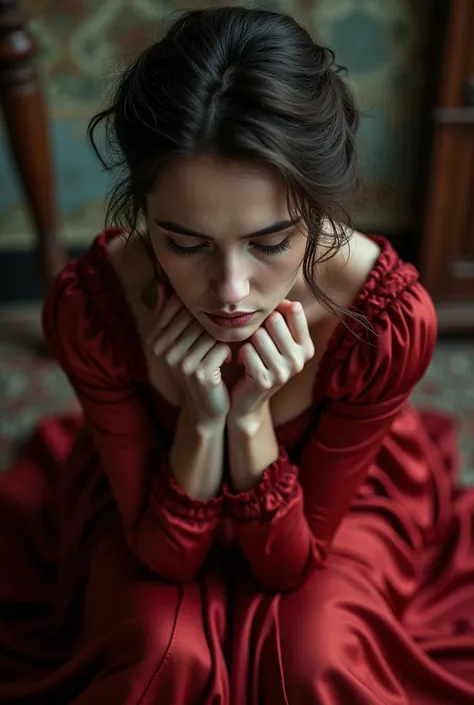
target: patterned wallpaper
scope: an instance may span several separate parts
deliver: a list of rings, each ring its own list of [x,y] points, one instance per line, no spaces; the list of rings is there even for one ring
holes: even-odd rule
[[[396,233],[410,229],[414,223],[425,87],[426,49],[430,29],[430,2],[424,0],[256,0],[256,6],[278,9],[292,13],[316,35],[335,49],[338,62],[349,68],[349,78],[364,113],[359,135],[365,190],[355,219],[361,227]],[[80,0],[22,0],[31,18],[31,28],[39,44],[40,60],[49,104],[59,206],[65,234],[70,242],[88,242],[102,225],[108,179],[94,159],[85,141],[85,129],[88,118],[103,102],[119,66],[162,31],[168,19],[173,19],[180,10],[210,4],[189,0],[185,4],[179,0]],[[0,250],[29,245],[31,229],[6,149],[4,135],[0,135]]]

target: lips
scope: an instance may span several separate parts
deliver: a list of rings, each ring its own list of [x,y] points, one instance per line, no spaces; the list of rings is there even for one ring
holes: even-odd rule
[[[221,327],[239,327],[247,325],[250,321],[254,314],[254,312],[238,312],[233,314],[227,314],[223,313],[215,314],[208,313],[206,314],[214,325]]]
[[[235,318],[248,315],[250,315],[254,312],[250,312],[238,311],[240,312],[232,313],[220,312],[210,313],[207,315],[215,316],[221,318]]]

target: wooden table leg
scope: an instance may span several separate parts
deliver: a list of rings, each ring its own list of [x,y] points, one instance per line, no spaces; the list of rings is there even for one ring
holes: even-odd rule
[[[42,90],[35,60],[36,47],[27,25],[27,20],[18,0],[0,0],[0,100],[3,111],[9,144],[21,181],[29,210],[35,225],[40,266],[43,279],[48,285],[66,261],[65,249],[60,240],[53,180],[53,169],[50,148],[48,123]]]

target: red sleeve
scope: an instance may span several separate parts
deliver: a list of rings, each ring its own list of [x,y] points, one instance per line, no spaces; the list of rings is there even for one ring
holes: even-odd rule
[[[96,312],[95,302],[89,299],[78,281],[76,266],[72,261],[59,277],[46,298],[43,311],[43,327],[47,344],[68,377],[80,402],[104,471],[107,477],[123,523],[125,539],[131,551],[154,572],[171,581],[179,582],[192,580],[204,561],[213,542],[222,511],[222,500],[217,498],[206,502],[189,498],[174,482],[167,465],[167,452],[160,438],[160,428],[138,388],[130,379],[130,372],[121,353],[120,341],[115,341]]]
[[[417,283],[384,310],[374,324],[375,334],[371,343],[358,341],[352,351],[335,372],[329,384],[331,393],[312,435],[299,456],[298,466],[291,464],[283,447],[276,463],[266,470],[259,485],[249,492],[236,495],[225,493],[225,498],[233,517],[234,529],[242,550],[262,587],[274,591],[285,591],[293,589],[303,582],[308,571],[323,565],[333,537],[376,457],[396,415],[406,403],[413,388],[426,371],[435,345],[437,330],[435,311],[427,292]]]

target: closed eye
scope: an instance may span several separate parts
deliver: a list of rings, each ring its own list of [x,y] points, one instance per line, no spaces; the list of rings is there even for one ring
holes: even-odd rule
[[[250,243],[251,247],[261,253],[270,256],[279,254],[291,248],[291,240],[290,236],[288,236],[279,243],[274,245],[264,245],[257,243]],[[198,253],[207,247],[206,243],[190,247],[185,247],[178,245],[175,241],[168,237],[167,236],[165,243],[165,248],[176,254],[184,256],[190,256]]]
[[[256,249],[264,254],[269,255],[275,255],[290,249],[291,247],[291,239],[288,235],[284,240],[279,243],[275,245],[263,245],[256,243],[252,243],[252,247]]]
[[[203,244],[191,247],[183,247],[174,242],[171,238],[166,238],[165,245],[166,249],[176,254],[181,255],[192,255],[197,253],[207,246]]]

